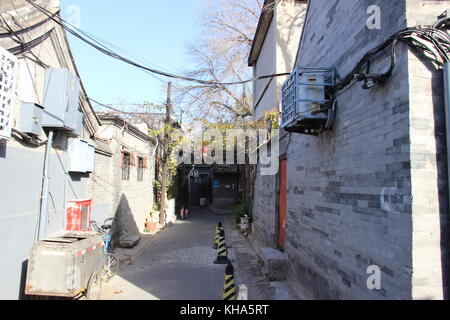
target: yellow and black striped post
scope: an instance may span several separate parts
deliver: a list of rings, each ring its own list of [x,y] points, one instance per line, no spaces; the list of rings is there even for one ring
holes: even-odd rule
[[[219,222],[217,228],[216,226],[216,231],[215,236],[213,249],[217,249],[218,247],[220,236],[220,230],[222,230],[222,224],[223,223]]]
[[[237,297],[236,292],[236,288],[234,278],[234,268],[230,261],[227,266],[225,272],[225,277],[223,293],[223,300],[236,300]]]
[[[225,241],[224,231],[222,228],[220,231],[219,238],[219,242],[217,250],[217,257],[215,261],[213,262],[216,264],[227,264],[231,261],[228,260],[227,253],[228,250],[227,249]]]

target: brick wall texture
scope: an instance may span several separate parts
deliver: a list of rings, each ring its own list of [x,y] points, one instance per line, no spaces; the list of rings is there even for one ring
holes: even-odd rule
[[[332,130],[315,137],[292,133],[287,141],[288,173],[288,205],[285,252],[288,258],[288,281],[304,299],[442,299],[446,291],[446,252],[441,248],[446,240],[447,190],[445,127],[441,71],[421,60],[403,44],[397,46],[397,66],[392,77],[383,85],[364,91],[360,83],[338,97],[337,119]],[[450,4],[441,1],[313,0],[311,4],[297,61],[298,66],[335,67],[340,76],[345,76],[366,53],[396,31],[417,23],[433,22]],[[253,230],[260,244],[275,246],[276,224],[276,177],[258,177],[255,187],[254,223]],[[381,290],[369,290],[367,286],[367,268],[373,264],[381,268]],[[366,22],[369,17],[366,8],[377,4],[381,10],[381,29],[368,30]],[[373,67],[374,72],[382,72],[388,68],[390,60],[388,55],[377,60]]]
[[[90,195],[94,201],[93,206],[104,210],[106,217],[116,216],[117,220],[117,231],[116,236],[123,239],[128,239],[139,235],[144,230],[146,219],[150,217],[150,213],[154,204],[153,193],[153,186],[155,178],[155,171],[154,167],[155,159],[155,145],[150,141],[134,134],[113,123],[105,122],[102,135],[110,141],[108,145],[112,154],[108,156],[101,153],[97,152],[95,156],[95,169],[89,184],[89,191]],[[130,167],[130,175],[129,180],[122,180],[121,155],[121,150],[128,152],[133,153],[135,158],[135,165]],[[147,168],[144,169],[142,181],[138,181],[137,157],[147,157]]]

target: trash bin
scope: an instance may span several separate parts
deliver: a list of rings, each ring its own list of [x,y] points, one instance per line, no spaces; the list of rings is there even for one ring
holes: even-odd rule
[[[45,239],[36,243],[32,248],[28,264],[25,293],[29,295],[66,297],[74,297],[83,291],[87,289],[91,276],[96,272],[101,272],[103,267],[103,240],[101,236],[96,233],[88,232],[81,232],[79,233],[67,233],[60,237]]]

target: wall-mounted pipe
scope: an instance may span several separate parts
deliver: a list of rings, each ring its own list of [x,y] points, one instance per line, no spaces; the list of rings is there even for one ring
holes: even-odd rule
[[[49,192],[50,188],[49,166],[50,160],[51,150],[53,146],[54,131],[50,130],[46,147],[44,162],[43,177],[41,199],[41,204],[39,218],[39,229],[37,237],[38,242],[39,241],[46,237],[46,231],[48,215]]]
[[[444,72],[443,70],[444,78],[444,82],[445,104],[445,108],[446,128],[446,132],[447,152],[447,156],[449,160],[450,157],[450,63],[446,62],[444,65]],[[448,159],[447,161],[448,165],[448,172],[449,196],[450,194],[450,162]]]
[[[449,162],[450,156],[450,63],[446,62],[444,65],[444,71],[443,69],[444,79],[444,85],[445,103],[445,107],[446,129],[446,134],[447,152],[447,156],[448,176],[447,174],[448,181],[448,185],[449,189],[448,193],[449,197],[449,203],[450,201],[450,160]]]

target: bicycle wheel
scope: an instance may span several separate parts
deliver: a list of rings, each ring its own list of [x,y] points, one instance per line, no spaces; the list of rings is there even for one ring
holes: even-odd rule
[[[101,296],[102,286],[102,277],[100,272],[94,272],[89,280],[86,294],[86,298],[89,300],[100,300]]]
[[[113,254],[109,253],[106,254],[105,263],[105,272],[108,280],[114,276],[117,272],[119,269],[119,260],[117,256]]]

